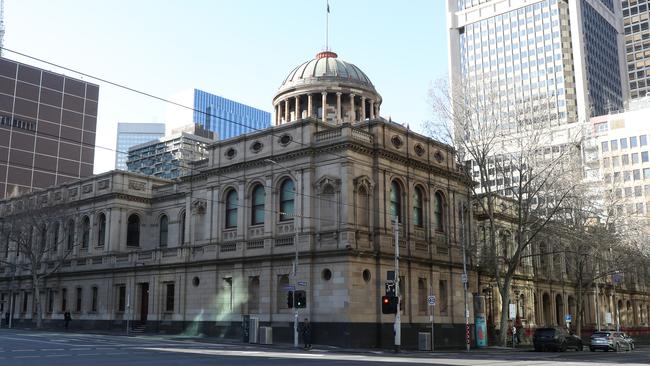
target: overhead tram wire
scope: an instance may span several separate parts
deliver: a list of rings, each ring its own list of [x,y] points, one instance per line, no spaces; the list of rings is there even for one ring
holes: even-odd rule
[[[266,129],[247,126],[242,123],[219,116],[213,115],[186,105],[149,93],[141,91],[131,87],[83,72],[49,61],[14,50],[3,48],[3,50],[52,66],[89,78],[117,87],[167,103],[195,112],[221,120],[225,122],[230,123],[247,128],[256,132],[264,131],[269,132],[272,137],[281,137]],[[324,153],[340,158],[346,159],[350,157],[338,154],[332,151],[325,151]],[[305,147],[311,146],[301,141],[291,140],[293,142]],[[300,192],[300,196],[322,199],[321,197],[312,196]],[[344,205],[356,208],[356,204],[343,203]],[[114,149],[104,147],[100,147],[110,151],[121,152]],[[224,177],[231,179],[235,178],[219,174]],[[187,167],[187,169],[196,170],[195,168]],[[330,202],[337,203],[336,201],[330,200]],[[268,188],[273,189],[273,187],[264,186]],[[383,210],[378,212],[385,213]]]

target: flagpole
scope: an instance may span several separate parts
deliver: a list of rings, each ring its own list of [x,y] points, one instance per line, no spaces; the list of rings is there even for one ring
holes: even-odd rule
[[[329,35],[329,14],[330,10],[329,5],[329,1],[327,0],[326,1],[327,6],[326,11],[326,49],[324,50],[329,51],[328,41]]]

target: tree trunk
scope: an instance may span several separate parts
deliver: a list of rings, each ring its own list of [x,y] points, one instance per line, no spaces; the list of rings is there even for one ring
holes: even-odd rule
[[[583,316],[583,293],[582,278],[578,278],[577,293],[576,315],[575,313],[576,321],[576,334],[581,337],[582,326],[584,321]]]
[[[36,328],[39,329],[42,327],[42,308],[40,298],[40,292],[39,279],[37,274],[32,274],[32,289],[33,293],[34,305],[36,308]]]
[[[510,275],[506,274],[503,279],[502,286],[499,287],[499,291],[501,296],[502,304],[500,326],[499,342],[503,347],[507,347],[507,338],[508,328],[509,310],[510,294],[509,292],[511,279]]]

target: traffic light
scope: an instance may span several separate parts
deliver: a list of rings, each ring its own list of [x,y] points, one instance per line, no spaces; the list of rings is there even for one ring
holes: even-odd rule
[[[385,314],[396,314],[397,312],[398,302],[398,298],[395,296],[382,296],[382,313]]]
[[[306,306],[307,301],[306,296],[306,292],[303,290],[297,290],[299,291],[295,291],[295,307],[298,308],[305,308]]]
[[[288,291],[287,294],[287,307],[289,308],[293,308],[294,306],[294,292],[292,291]]]

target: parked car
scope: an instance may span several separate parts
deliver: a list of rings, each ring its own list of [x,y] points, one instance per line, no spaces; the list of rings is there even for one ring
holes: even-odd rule
[[[634,347],[634,341],[621,332],[609,331],[599,331],[593,333],[591,337],[590,348],[592,352],[598,349],[605,351],[613,350],[619,352],[623,350],[632,350]]]
[[[536,329],[533,338],[533,343],[535,351],[553,350],[560,351],[564,351],[569,348],[575,348],[577,352],[583,350],[583,343],[580,337],[570,334],[566,329],[559,327],[553,327],[549,328],[540,328]]]
[[[626,333],[622,333],[623,337],[627,342],[629,345],[630,350],[634,350],[635,348],[634,339]]]

